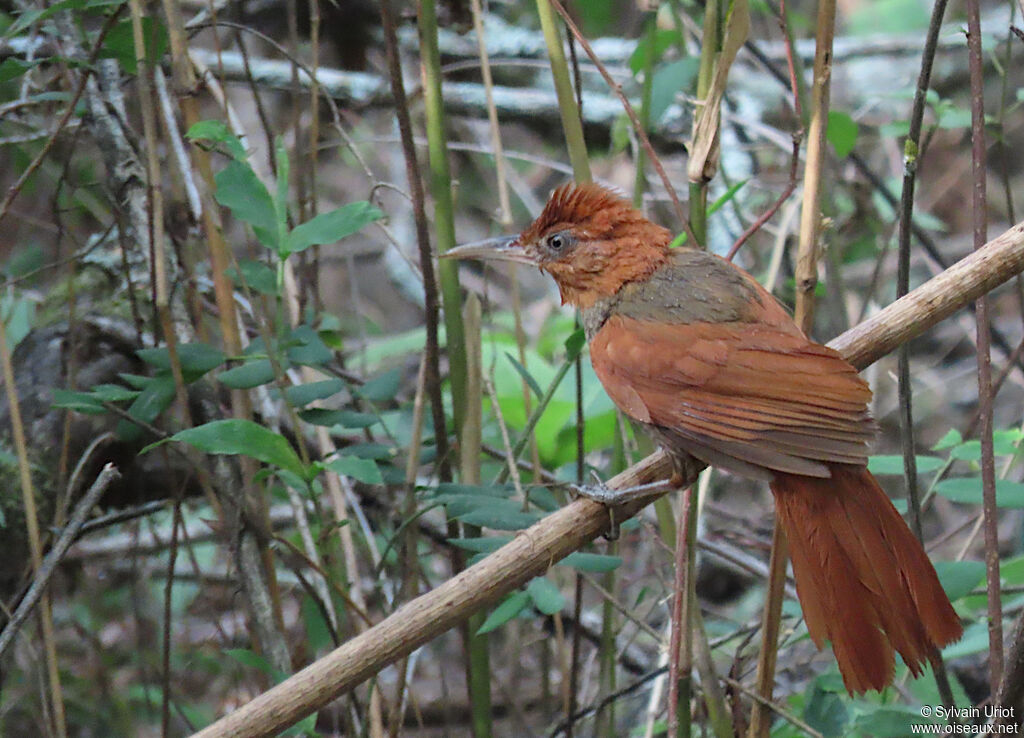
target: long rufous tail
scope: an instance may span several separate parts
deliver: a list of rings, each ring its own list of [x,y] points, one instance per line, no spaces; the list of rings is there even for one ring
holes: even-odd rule
[[[799,598],[812,641],[821,649],[825,639],[830,640],[847,689],[853,694],[882,689],[893,680],[895,648],[916,676],[934,649],[959,639],[963,629],[926,553],[872,475],[863,466],[831,465],[832,478],[815,478],[778,473],[771,485],[782,525],[788,539]]]

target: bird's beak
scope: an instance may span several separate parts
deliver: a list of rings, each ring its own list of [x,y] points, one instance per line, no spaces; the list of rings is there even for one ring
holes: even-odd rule
[[[502,236],[459,246],[441,254],[441,258],[464,259],[473,259],[505,261],[536,265],[536,260],[522,247],[517,236]]]

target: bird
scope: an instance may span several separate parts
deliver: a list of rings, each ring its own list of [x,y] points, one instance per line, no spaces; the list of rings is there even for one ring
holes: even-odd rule
[[[563,303],[578,308],[594,372],[617,407],[655,439],[673,460],[677,482],[694,458],[736,475],[768,482],[789,547],[796,587],[809,635],[819,650],[829,641],[849,694],[880,691],[893,681],[896,651],[916,677],[938,649],[961,638],[962,625],[923,547],[865,465],[876,427],[868,412],[871,388],[839,353],[808,338],[784,307],[745,270],[703,249],[671,246],[672,232],[650,220],[614,190],[598,184],[568,182],[555,190],[538,217],[521,233],[457,247],[443,256],[511,261],[533,265],[554,278]]]

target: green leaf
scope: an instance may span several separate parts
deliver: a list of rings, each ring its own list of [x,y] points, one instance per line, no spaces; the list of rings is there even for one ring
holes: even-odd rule
[[[803,719],[812,727],[819,731],[824,738],[838,738],[844,735],[849,718],[848,712],[841,698],[833,692],[824,690],[815,682],[810,698],[804,709]]]
[[[333,378],[289,387],[284,390],[285,399],[294,407],[301,407],[315,401],[328,398],[342,391],[345,385],[341,379]]]
[[[0,308],[7,331],[7,349],[12,352],[19,343],[31,332],[35,319],[36,305],[34,301],[11,294],[3,298]]]
[[[103,401],[113,403],[129,401],[133,400],[138,396],[139,392],[119,385],[111,384],[100,384],[92,387],[90,391],[91,395]]]
[[[868,468],[871,473],[878,475],[903,475],[904,471],[903,464],[903,457],[899,455],[878,455],[869,457]],[[927,473],[935,471],[943,467],[945,463],[943,459],[931,456],[920,455],[916,457],[917,472],[922,473]]]
[[[360,396],[373,403],[379,403],[394,399],[397,395],[401,380],[401,369],[393,369],[378,375],[368,381],[356,390]]]
[[[552,615],[561,611],[565,604],[565,598],[554,583],[545,577],[537,577],[530,582],[526,590],[537,610],[546,615]]]
[[[37,60],[29,62],[13,57],[9,57],[0,64],[0,84],[10,81],[19,77],[29,70],[38,65],[43,60]]]
[[[462,549],[476,553],[483,553],[487,554],[492,553],[513,540],[511,536],[487,536],[489,537],[457,538],[448,539],[448,543]]]
[[[937,111],[938,123],[939,128],[946,129],[956,129],[969,128],[972,123],[972,114],[970,109],[952,105],[948,105]]]
[[[138,395],[127,410],[131,417],[145,424],[152,424],[161,413],[172,403],[175,393],[174,379],[168,373],[162,373],[154,377],[148,378]],[[128,442],[136,440],[141,436],[142,430],[140,426],[127,420],[120,420],[116,427],[115,432],[120,440]]]
[[[708,216],[712,215],[735,197],[735,196],[749,180],[745,179],[735,183],[729,187],[727,191],[717,198],[714,203],[708,207],[707,212]]]
[[[367,225],[383,217],[382,211],[366,201],[351,203],[329,212],[321,214],[293,229],[286,239],[286,252],[290,254],[304,250],[310,246],[332,244],[360,230]]]
[[[222,170],[215,175],[216,190],[215,195],[217,202],[230,209],[235,217],[250,224],[259,241],[268,248],[277,251],[279,244],[274,202],[266,187],[251,168],[246,164],[237,160],[231,162]]]
[[[375,461],[348,455],[337,456],[326,463],[327,467],[338,474],[352,478],[367,484],[383,484],[383,478],[380,470]]]
[[[151,377],[143,375],[137,375],[125,372],[118,373],[118,377],[128,385],[136,389],[141,390],[145,388],[151,381]]]
[[[893,122],[884,124],[879,127],[879,134],[885,138],[902,138],[909,135],[909,121],[903,120],[898,120]]]
[[[102,404],[99,398],[90,393],[60,389],[54,389],[52,407],[60,409],[64,409],[88,415],[102,415],[108,411]]]
[[[454,517],[466,524],[489,528],[495,530],[520,530],[530,527],[543,517],[537,513],[522,511],[517,504],[513,510],[499,509],[494,507],[478,508]]]
[[[510,595],[494,609],[477,631],[478,635],[486,634],[505,624],[520,613],[526,607],[530,600],[530,596],[525,591],[516,591]]]
[[[591,573],[605,573],[619,567],[624,559],[618,556],[581,552],[574,552],[563,559],[559,564],[571,566],[579,571]]]
[[[446,502],[448,499],[465,497],[469,498],[488,497],[508,498],[516,491],[511,484],[499,485],[475,485],[456,483],[439,483],[429,495],[430,500]]]
[[[232,267],[226,270],[227,276],[237,285],[241,285],[243,281],[253,291],[267,295],[276,295],[278,291],[276,272],[268,265],[259,261],[241,258],[238,262],[238,269]]]
[[[574,332],[565,340],[566,358],[567,361],[573,361],[578,357],[582,350],[586,345],[586,337],[583,329],[579,329]]]
[[[346,446],[338,452],[345,455],[356,456],[360,458],[389,461],[395,457],[396,453],[394,448],[385,444],[368,442],[369,443],[356,443]]]
[[[338,426],[348,429],[360,429],[372,426],[380,420],[376,415],[341,409],[311,408],[300,412],[299,417],[306,422],[316,425],[328,427]]]
[[[962,638],[958,641],[942,649],[942,655],[947,660],[955,659],[970,655],[989,652],[989,638],[987,622],[983,620],[966,626]]]
[[[929,16],[927,6],[913,0],[875,0],[869,5],[862,5],[852,8],[846,19],[847,33],[858,35],[876,34],[883,27],[886,33],[912,35],[916,33],[920,38],[928,26]]]
[[[505,355],[520,375],[537,398],[539,399],[543,397],[543,391],[532,376],[525,367],[508,352],[505,352]]]
[[[835,149],[837,156],[841,159],[849,155],[855,147],[859,131],[857,123],[845,112],[833,110],[829,112],[826,136]]]
[[[310,325],[300,325],[293,329],[286,339],[288,360],[296,364],[311,366],[321,366],[332,360],[333,354],[325,345],[317,332]]]
[[[935,569],[943,588],[951,601],[955,601],[969,594],[982,580],[985,575],[985,563],[978,561],[938,561],[933,563]]]
[[[146,423],[152,423],[169,406],[173,399],[175,391],[174,380],[170,375],[161,374],[153,377],[141,391],[133,403],[128,409],[128,413],[133,417]]]
[[[1015,429],[996,431],[993,435],[993,451],[996,456],[1009,456],[1017,453],[1020,440],[1020,432]],[[951,457],[955,459],[967,461],[978,461],[981,457],[981,445],[980,440],[967,440],[952,448]]]
[[[175,349],[183,373],[188,381],[194,381],[226,361],[226,357],[223,352],[205,343],[198,342],[178,344]],[[171,371],[170,353],[167,347],[157,347],[155,348],[141,349],[136,352],[140,359],[162,371]]]
[[[283,436],[251,421],[239,419],[228,419],[215,421],[179,432],[172,436],[170,440],[186,443],[206,453],[218,455],[242,455],[257,459],[262,462],[291,472],[304,479],[306,478],[306,469],[290,444]]]
[[[677,29],[657,29],[653,41],[649,35],[644,35],[638,43],[636,48],[629,58],[629,65],[635,76],[661,58],[665,51],[680,40],[680,35]]]
[[[225,649],[224,653],[242,665],[246,667],[255,669],[271,677],[275,683],[282,681],[288,675],[275,668],[266,658],[248,649]]]
[[[133,75],[138,73],[137,64],[140,57],[150,64],[155,64],[165,53],[170,45],[166,27],[152,16],[142,17],[143,40],[146,47],[144,55],[139,53],[135,46],[132,22],[129,18],[119,22],[106,34],[99,57],[115,59],[126,73]]]
[[[314,653],[325,653],[333,649],[334,645],[331,635],[331,631],[324,617],[324,611],[313,598],[307,595],[301,599],[301,613],[306,635],[305,644]]]
[[[688,238],[688,234],[684,231],[676,235],[669,244],[669,248],[677,248],[681,246],[687,242]]]
[[[951,478],[940,481],[935,488],[937,492],[952,501],[965,504],[982,504],[982,481],[980,477],[967,477],[965,478]],[[998,507],[1005,508],[1024,508],[1024,483],[1002,480],[996,480],[996,502]]]
[[[268,358],[249,361],[237,367],[221,372],[216,378],[225,386],[235,389],[249,389],[266,384],[274,380],[274,372],[273,367]]]
[[[287,149],[282,138],[279,134],[275,139],[276,182],[277,190],[274,200],[278,238],[278,254],[283,261],[290,252],[287,248],[288,210],[288,201],[290,170],[290,163],[287,153]]]
[[[894,706],[880,706],[872,711],[860,715],[854,723],[855,733],[859,735],[869,735],[875,738],[904,738],[921,732],[920,725],[932,723],[922,715],[921,710]],[[916,732],[913,726],[918,726]]]
[[[952,427],[931,449],[937,451],[955,446],[963,442],[963,438],[959,431]]]
[[[13,279],[24,278],[46,266],[47,260],[47,255],[37,242],[31,241],[12,250],[2,268],[2,274]],[[4,64],[0,64],[1,71]]]
[[[623,114],[616,116],[612,124],[610,134],[611,142],[610,153],[616,154],[621,153],[626,150],[630,143],[630,138],[631,124],[627,115]]]
[[[649,119],[653,125],[658,123],[667,110],[674,101],[679,91],[690,89],[694,78],[699,68],[699,59],[692,57],[686,57],[661,65],[655,70],[652,80]]]
[[[8,29],[3,37],[9,38],[50,17],[60,12],[84,8],[93,4],[86,0],[60,0],[42,9],[29,9],[19,14],[18,18]]]
[[[225,145],[231,155],[235,160],[244,161],[246,157],[246,152],[240,140],[231,131],[226,124],[218,120],[207,120],[194,123],[185,136],[191,140],[208,140]]]

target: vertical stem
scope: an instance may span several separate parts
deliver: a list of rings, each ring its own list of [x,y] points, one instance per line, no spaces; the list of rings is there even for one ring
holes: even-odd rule
[[[977,349],[979,396],[979,433],[981,445],[981,456],[985,549],[989,619],[988,627],[990,648],[990,681],[992,693],[998,692],[1003,670],[1002,606],[1000,586],[1000,573],[993,445],[992,390],[990,344],[989,305],[987,297],[983,296],[976,303]],[[987,238],[986,195],[986,143],[984,127],[984,75],[978,0],[968,0],[966,7],[968,24],[967,40],[971,91],[972,129],[972,163],[973,185],[972,209],[974,244],[975,250],[982,248]]]
[[[470,294],[466,301],[463,316],[466,339],[467,378],[466,391],[466,413],[461,435],[460,452],[460,464],[461,480],[467,484],[480,484],[481,433],[482,413],[481,350],[481,304],[476,294]],[[485,613],[481,610],[470,617],[467,624],[467,648],[468,652],[467,677],[473,733],[476,738],[486,738],[492,735],[489,646],[489,636],[476,633],[485,620]],[[464,525],[465,537],[476,537],[481,534],[480,527]]]
[[[430,188],[435,204],[434,222],[437,235],[437,250],[442,254],[454,247],[456,243],[450,169],[447,153],[447,143],[441,81],[440,57],[437,36],[436,0],[419,0],[419,27],[430,175]],[[439,270],[449,361],[452,404],[456,433],[461,433],[465,412],[467,374],[464,330],[459,306],[461,300],[456,261],[440,261]]]
[[[817,259],[820,222],[820,188],[825,152],[835,18],[835,0],[822,0],[818,7],[816,46],[807,155],[804,178],[804,194],[796,272],[796,301],[795,320],[805,333],[809,333],[813,322],[814,291],[817,283]],[[762,640],[757,673],[757,692],[768,701],[772,700],[783,594],[789,548],[777,516],[774,529],[768,588],[762,622]],[[753,708],[748,736],[752,738],[766,738],[770,730],[772,716],[765,703],[758,701]]]
[[[572,87],[571,80],[560,33],[555,23],[555,16],[548,0],[537,0],[537,8],[551,64],[553,78],[560,110],[563,130],[570,159],[577,182],[587,182],[592,179],[582,125]]]
[[[936,0],[933,10],[922,56],[922,61],[909,123],[908,135],[904,145],[904,170],[898,236],[898,248],[897,299],[909,292],[911,232],[915,185],[920,152],[920,137],[927,91],[930,84],[930,76],[947,0]],[[903,449],[905,480],[911,526],[919,540],[923,540],[920,517],[920,504],[917,481],[909,360],[909,343],[903,343],[899,349],[898,386],[899,390],[900,428]]]
[[[721,47],[720,9],[718,0],[709,0],[705,5],[700,64],[697,80],[696,96],[698,100],[694,115],[695,127],[711,87],[715,65]],[[707,242],[706,206],[707,202],[707,182],[702,180],[689,182],[689,221],[691,230],[696,240],[695,247],[704,248]]]
[[[762,639],[757,668],[755,689],[757,694],[770,700],[774,690],[774,677],[776,668],[778,639],[781,621],[781,607],[784,596],[784,591],[788,561],[788,542],[777,519],[774,527],[765,604],[762,619]],[[748,734],[748,738],[765,738],[769,733],[774,713],[763,703],[758,700],[753,706]]]
[[[696,518],[694,485],[682,491],[679,519],[676,529],[676,565],[672,619],[673,627],[671,632],[669,658],[670,662],[669,673],[668,735],[683,738],[691,734],[690,703],[692,682],[691,589],[693,559],[687,542],[696,534],[695,526]]]
[[[807,152],[804,176],[804,197],[802,206],[799,247],[796,269],[796,321],[806,333],[813,323],[814,291],[817,284],[817,256],[821,222],[820,201],[820,189],[826,146],[826,133],[828,117],[835,17],[835,0],[824,0],[819,4],[816,34],[817,39],[811,105],[811,116],[807,141]]]
[[[19,477],[22,493],[33,572],[38,572],[42,564],[42,544],[39,531],[35,492],[30,472],[30,462],[17,393],[11,355],[8,346],[6,325],[0,317],[0,361],[11,421],[13,439],[18,462]],[[54,724],[51,726],[55,735],[63,737],[67,735],[64,706],[59,673],[51,606],[48,594],[42,594],[40,601],[40,619]]]
[[[439,305],[433,258],[430,247],[429,230],[425,208],[425,195],[416,150],[402,74],[396,30],[392,8],[392,0],[383,0],[380,5],[392,95],[395,101],[395,112],[401,139],[408,183],[410,189],[420,262],[424,285],[425,363],[425,390],[431,404],[433,426],[439,466],[439,475],[442,480],[450,480],[448,456],[448,440],[441,388],[438,336]]]
[[[648,53],[644,63],[641,93],[641,103],[638,116],[641,127],[646,132],[650,126],[650,106],[653,84],[653,76],[655,56],[655,42],[657,35],[657,10],[655,5],[655,10],[649,10],[645,21],[646,27],[645,34]],[[633,202],[634,207],[642,210],[643,202],[643,192],[646,187],[646,176],[645,172],[646,158],[644,149],[638,142],[636,154]]]

